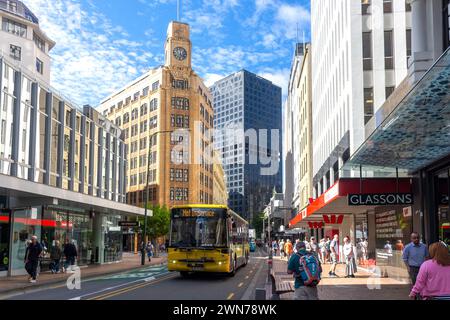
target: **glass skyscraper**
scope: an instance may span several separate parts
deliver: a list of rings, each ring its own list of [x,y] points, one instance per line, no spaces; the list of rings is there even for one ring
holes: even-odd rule
[[[214,121],[215,135],[215,147],[221,156],[227,180],[227,188],[229,195],[228,204],[230,208],[251,221],[255,214],[261,213],[270,200],[274,189],[281,192],[281,169],[280,158],[281,150],[282,103],[281,88],[265,79],[245,70],[242,70],[218,81],[212,86],[211,91],[213,96],[215,115]],[[263,171],[272,166],[272,170]]]

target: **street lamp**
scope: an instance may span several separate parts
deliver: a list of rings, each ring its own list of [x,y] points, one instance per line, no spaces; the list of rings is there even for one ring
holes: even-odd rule
[[[144,205],[145,210],[144,211],[144,228],[142,238],[141,259],[141,265],[145,265],[145,247],[146,245],[145,240],[147,232],[147,221],[148,211],[147,206],[148,208],[149,190],[149,182],[150,172],[151,154],[152,156],[151,147],[151,142],[154,136],[165,133],[171,133],[174,131],[165,130],[167,131],[160,131],[156,132],[151,135],[150,134],[149,140],[147,160],[147,169],[146,190],[146,195]]]

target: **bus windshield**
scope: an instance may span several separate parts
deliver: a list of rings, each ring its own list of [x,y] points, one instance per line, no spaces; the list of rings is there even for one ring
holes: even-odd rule
[[[171,241],[170,245],[173,247],[227,247],[227,242],[226,224],[227,220],[223,209],[219,210],[213,209],[174,209],[172,214],[171,235]]]

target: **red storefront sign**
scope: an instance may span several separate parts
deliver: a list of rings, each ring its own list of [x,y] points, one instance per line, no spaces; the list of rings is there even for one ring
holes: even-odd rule
[[[396,179],[394,178],[366,178],[362,179],[356,178],[343,178],[339,180],[330,188],[326,192],[316,199],[313,200],[303,211],[295,216],[289,223],[289,227],[293,227],[300,222],[339,198],[346,197],[350,194],[365,194],[388,193],[412,193],[412,188],[411,179],[407,178]]]

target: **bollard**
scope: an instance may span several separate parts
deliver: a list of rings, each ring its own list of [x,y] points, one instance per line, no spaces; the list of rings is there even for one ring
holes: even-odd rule
[[[266,290],[263,288],[256,288],[255,296],[255,300],[266,300]]]

